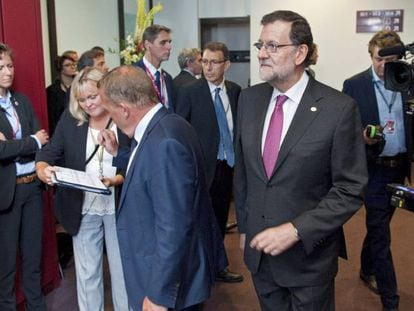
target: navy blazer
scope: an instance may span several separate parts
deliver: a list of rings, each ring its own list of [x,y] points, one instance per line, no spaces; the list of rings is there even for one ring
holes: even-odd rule
[[[214,178],[216,168],[217,158],[220,140],[220,133],[213,101],[208,83],[204,77],[195,82],[182,87],[179,92],[176,108],[176,113],[184,117],[194,128],[200,139],[202,148],[206,163],[208,185],[211,186]],[[225,85],[230,104],[233,120],[233,142],[236,131],[237,106],[239,95],[241,91],[241,87],[233,82],[225,80]]]
[[[169,105],[168,110],[172,112],[176,111],[175,110],[174,95],[173,81],[172,77],[169,73],[162,69],[161,68],[162,75],[163,75],[166,86],[168,98],[168,103]],[[145,71],[146,71],[146,69],[142,58],[141,60],[134,64],[135,66],[139,67]]]
[[[11,99],[17,114],[19,118],[22,132],[22,139],[13,140],[13,130],[4,111],[0,111],[0,132],[6,137],[6,141],[0,140],[0,178],[1,182],[0,193],[0,212],[11,207],[14,197],[16,182],[16,168],[15,161],[22,163],[26,163],[34,160],[36,152],[39,148],[35,139],[29,136],[40,130],[40,125],[33,110],[32,105],[28,98],[24,95],[20,93],[11,92]]]
[[[49,143],[36,154],[36,162],[43,161],[51,165],[58,165],[77,170],[85,171],[86,151],[87,138],[89,123],[85,121],[82,125],[78,126],[78,121],[70,113],[67,108],[63,113],[56,127],[54,134]],[[56,217],[65,229],[71,235],[76,235],[79,231],[82,215],[82,208],[84,197],[84,191],[76,189],[61,187],[56,187],[55,204],[54,203]],[[121,146],[129,146],[129,138],[124,134],[118,130],[118,139]],[[118,200],[120,187],[115,187],[115,195],[116,203]],[[118,169],[117,172],[122,174],[122,170]]]
[[[165,108],[161,108],[150,121],[128,170],[122,192],[119,209],[117,213],[117,231],[126,285],[130,306],[135,310],[141,310],[144,297],[148,296],[151,301],[169,308],[180,309],[205,301],[209,296],[216,273],[228,265],[224,252],[224,247],[211,205],[204,175],[204,167],[200,147],[195,132],[188,123],[176,114],[168,113]]]
[[[355,99],[359,109],[363,128],[370,124],[373,125],[380,125],[378,106],[376,98],[375,88],[373,82],[372,69],[370,68],[344,81],[343,88],[343,92]],[[404,103],[407,99],[407,94],[403,92],[402,95],[404,118],[404,123],[406,143],[407,152],[406,165],[406,176],[410,178],[410,167],[412,151],[412,117],[407,115]],[[383,147],[379,144],[375,144],[373,145],[366,145],[367,160],[370,164],[382,151]]]

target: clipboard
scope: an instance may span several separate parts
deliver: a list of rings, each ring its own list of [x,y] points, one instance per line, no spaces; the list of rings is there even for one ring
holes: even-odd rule
[[[57,167],[58,169],[52,176],[52,182],[58,186],[68,187],[90,192],[107,195],[111,195],[111,190],[103,184],[101,180],[96,176],[92,176],[83,171],[76,170],[62,167]]]

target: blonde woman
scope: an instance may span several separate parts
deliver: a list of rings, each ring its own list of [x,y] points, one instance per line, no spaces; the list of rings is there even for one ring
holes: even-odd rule
[[[65,111],[57,125],[54,135],[49,144],[36,155],[36,170],[39,177],[44,183],[52,185],[51,176],[58,161],[68,168],[85,171],[90,174],[100,176],[105,184],[113,189],[111,196],[92,193],[70,188],[56,187],[56,216],[65,229],[73,238],[74,253],[77,283],[77,291],[79,310],[84,311],[104,310],[104,299],[102,266],[103,256],[103,241],[105,240],[111,276],[114,310],[128,310],[128,305],[116,231],[115,220],[115,208],[118,197],[119,189],[124,179],[122,173],[112,166],[112,156],[99,146],[97,137],[101,130],[110,129],[116,133],[121,146],[129,144],[129,139],[116,129],[108,113],[101,105],[101,100],[98,93],[97,84],[103,75],[99,70],[87,66],[75,78],[72,84],[69,109]]]

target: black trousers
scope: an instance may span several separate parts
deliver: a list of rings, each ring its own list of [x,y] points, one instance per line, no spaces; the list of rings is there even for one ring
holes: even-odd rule
[[[226,161],[217,160],[215,175],[212,184],[210,188],[210,194],[214,211],[219,227],[221,233],[223,238],[224,239],[230,204],[232,192],[233,180],[233,168],[227,165]]]
[[[16,185],[14,202],[10,209],[0,212],[0,244],[1,248],[0,261],[0,310],[5,311],[16,311],[15,284],[16,262],[18,248],[20,251],[20,255],[22,270],[23,289],[25,298],[26,306],[25,310],[47,310],[41,290],[41,246],[42,234],[43,212],[41,193],[38,182],[31,182],[33,183]]]
[[[390,195],[386,188],[387,183],[403,183],[405,177],[404,166],[394,168],[373,164],[368,167],[369,171],[369,180],[365,196],[366,222],[367,233],[363,243],[361,254],[361,269],[364,274],[369,275],[375,275],[379,292],[383,306],[387,308],[394,308],[398,307],[399,301],[399,297],[397,293],[397,284],[390,246],[391,240],[390,223],[396,208],[390,205]]]

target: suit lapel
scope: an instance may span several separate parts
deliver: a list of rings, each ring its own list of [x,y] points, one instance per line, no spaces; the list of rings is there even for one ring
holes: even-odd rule
[[[257,97],[252,98],[251,111],[246,112],[249,114],[248,119],[253,124],[251,128],[253,132],[251,137],[256,137],[254,144],[254,147],[256,158],[252,163],[252,165],[256,165],[255,170],[260,173],[262,180],[266,183],[268,179],[264,166],[262,154],[262,142],[263,128],[265,121],[267,111],[271,98],[273,91],[273,87],[268,84],[269,83],[264,83],[257,93]]]
[[[137,160],[142,152],[143,147],[145,144],[150,134],[153,129],[164,116],[168,114],[167,108],[163,107],[155,114],[148,125],[138,146],[138,148],[131,163],[128,171],[123,185],[121,197],[120,199],[118,213],[121,210],[131,179],[134,174],[135,166]]]
[[[316,87],[314,79],[309,79],[308,85],[299,104],[296,112],[280,148],[279,155],[272,175],[272,177],[282,164],[288,155],[290,151],[298,142],[308,129],[313,121],[320,112],[322,108],[320,104],[320,100],[322,96]]]

